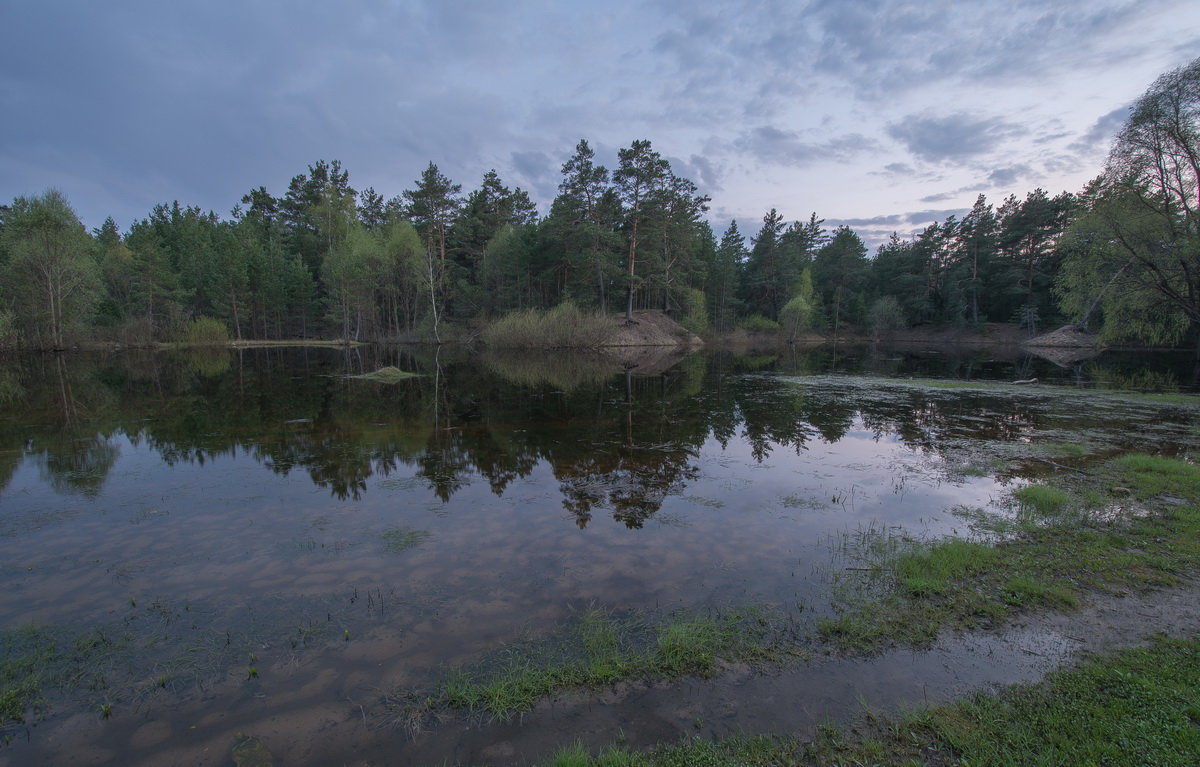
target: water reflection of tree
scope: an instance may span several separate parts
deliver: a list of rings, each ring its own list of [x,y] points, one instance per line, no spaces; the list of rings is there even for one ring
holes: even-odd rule
[[[917,449],[945,452],[962,439],[1012,440],[1028,437],[1042,412],[1018,400],[892,387],[880,392],[831,377],[818,384],[784,385],[774,375],[747,373],[744,360],[727,354],[693,357],[668,370],[640,376],[638,368],[604,377],[595,362],[584,375],[569,376],[549,364],[523,367],[517,381],[508,380],[505,364],[482,366],[460,357],[366,347],[349,356],[313,350],[252,350],[229,357],[230,365],[157,355],[103,357],[60,368],[48,358],[21,367],[18,382],[26,397],[6,406],[23,414],[0,419],[0,479],[14,471],[7,457],[24,455],[30,438],[50,484],[65,491],[96,492],[116,457],[110,437],[120,432],[158,452],[167,463],[200,463],[241,452],[277,473],[305,472],[312,482],[342,499],[358,499],[369,491],[371,478],[407,472],[424,481],[435,496],[447,503],[475,477],[483,477],[498,496],[544,463],[560,484],[564,506],[582,526],[601,510],[636,528],[697,477],[700,450],[710,438],[724,446],[741,437],[759,462],[781,447],[801,453],[813,440],[838,441],[860,422],[879,439],[891,434]],[[379,367],[393,363],[422,375],[394,385],[349,379],[340,373]],[[780,359],[752,361],[769,371]],[[782,359],[795,369],[813,363]]]
[[[7,393],[1,405],[21,415],[0,419],[0,452],[6,455],[0,462],[0,490],[10,481],[21,461],[27,457],[36,462],[42,479],[57,491],[93,497],[101,490],[119,454],[119,447],[111,439],[114,429],[104,417],[111,399],[106,389],[84,373],[78,360],[57,354],[20,359],[7,373]],[[31,420],[39,425],[36,429],[25,431]]]
[[[564,496],[563,506],[574,516],[579,527],[585,528],[597,508],[611,509],[613,518],[632,528],[640,528],[648,518],[659,510],[667,497],[680,493],[687,483],[699,476],[695,452],[673,446],[669,447],[631,448],[622,445],[613,452],[568,462],[564,461],[555,466],[555,473]]]

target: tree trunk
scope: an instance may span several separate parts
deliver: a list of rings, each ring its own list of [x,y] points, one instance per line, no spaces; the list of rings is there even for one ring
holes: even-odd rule
[[[632,224],[629,254],[628,258],[627,275],[628,283],[627,288],[626,321],[633,322],[634,288],[634,283],[636,259],[638,239],[638,218],[634,217]]]

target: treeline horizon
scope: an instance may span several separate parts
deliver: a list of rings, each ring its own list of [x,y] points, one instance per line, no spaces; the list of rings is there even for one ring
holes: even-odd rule
[[[981,194],[967,214],[931,224],[911,239],[894,235],[872,254],[850,226],[828,229],[816,213],[793,221],[773,208],[765,213],[758,234],[747,241],[733,220],[719,240],[704,217],[710,200],[643,139],[619,150],[616,169],[599,166],[587,141],[581,139],[561,169],[562,179],[548,214],[541,217],[525,190],[508,187],[493,169],[467,194],[431,162],[410,189],[386,200],[372,188],[356,191],[340,162],[319,160],[294,177],[281,197],[261,186],[247,192],[227,219],[182,203],[161,204],[121,233],[111,217],[89,234],[62,193],[54,189],[0,208],[0,346],[60,349],[83,340],[139,345],[181,340],[321,338],[439,342],[519,309],[549,309],[566,302],[597,312],[663,310],[693,332],[778,329],[789,340],[804,331],[853,325],[880,331],[912,326],[1018,322],[1033,333],[1067,321],[1093,323],[1104,338],[1171,345],[1200,335],[1200,254],[1197,247],[1197,166],[1200,146],[1200,60],[1161,77],[1135,107],[1100,176],[1079,193],[1009,195],[996,207]]]

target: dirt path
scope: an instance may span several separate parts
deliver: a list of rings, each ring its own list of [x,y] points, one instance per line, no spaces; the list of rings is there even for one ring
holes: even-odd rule
[[[1142,644],[1156,632],[1176,636],[1200,636],[1200,581],[1147,594],[1097,595],[1088,606],[1069,614],[1041,613],[1028,615],[999,631],[946,635],[927,650],[895,649],[871,658],[820,657],[776,673],[760,674],[743,667],[733,667],[715,679],[658,685],[619,685],[598,695],[578,693],[555,698],[519,720],[472,727],[451,723],[405,744],[395,743],[385,750],[393,760],[399,751],[413,764],[448,762],[475,765],[524,765],[549,756],[556,748],[577,738],[595,751],[622,736],[630,747],[677,740],[684,736],[725,737],[741,733],[792,733],[804,738],[825,723],[849,724],[869,710],[885,713],[945,701],[999,685],[1036,681],[1057,667],[1071,664],[1087,653],[1101,653]],[[386,754],[367,754],[367,763],[389,763]]]

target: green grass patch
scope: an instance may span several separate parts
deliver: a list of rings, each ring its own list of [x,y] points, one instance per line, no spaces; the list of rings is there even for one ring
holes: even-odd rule
[[[1116,458],[1114,463],[1126,485],[1135,492],[1139,498],[1145,499],[1164,494],[1185,498],[1194,503],[1200,502],[1200,467],[1181,459],[1140,454],[1132,454]]]
[[[958,579],[987,568],[996,556],[996,551],[985,544],[956,539],[949,539],[923,550],[908,552],[900,555],[894,565],[896,578],[901,588],[905,593],[917,596],[946,593]]]
[[[418,374],[401,370],[393,366],[386,366],[374,371],[359,375],[349,376],[352,378],[382,383],[393,383],[416,377],[418,377]]]
[[[1016,491],[1022,502],[1051,520],[1039,525],[1026,525],[993,546],[950,538],[920,548],[898,547],[890,558],[876,562],[869,577],[874,585],[883,577],[884,589],[843,589],[857,597],[840,601],[835,614],[820,620],[817,632],[846,651],[872,651],[892,643],[925,645],[947,628],[982,628],[1000,623],[1017,611],[1039,607],[1063,609],[1077,605],[1085,591],[1169,586],[1200,570],[1200,469],[1184,460],[1131,454],[1108,462],[1089,477],[1071,477],[1072,488],[1033,485]],[[1118,515],[1061,515],[1064,508],[1124,508],[1133,495],[1140,507]]]
[[[1033,484],[1016,489],[1013,493],[1013,497],[1024,511],[1034,513],[1043,517],[1053,517],[1067,508],[1072,498],[1070,494],[1061,488],[1043,484]]]
[[[432,693],[408,697],[417,702],[417,711],[407,711],[407,718],[449,708],[497,719],[530,710],[540,699],[562,690],[602,686],[633,679],[672,679],[690,675],[706,676],[715,672],[722,660],[753,662],[780,658],[786,651],[774,640],[780,629],[780,620],[760,609],[746,609],[713,616],[676,613],[657,623],[636,615],[621,616],[591,608],[555,635],[535,642],[513,644],[470,668],[453,669]]]
[[[557,767],[660,767],[720,765],[911,765],[934,764],[983,765],[1053,765],[1174,766],[1195,765],[1200,747],[1200,641],[1161,638],[1144,648],[1128,650],[1052,673],[1039,684],[1013,686],[995,695],[984,695],[899,718],[869,721],[865,728],[847,732],[823,726],[815,739],[804,741],[791,737],[735,737],[715,743],[696,739],[658,747],[648,753],[610,747],[592,758],[579,743],[563,749],[545,764]]]
[[[400,527],[385,530],[381,535],[385,550],[391,553],[401,553],[407,550],[417,547],[430,538],[430,534],[426,531]]]

